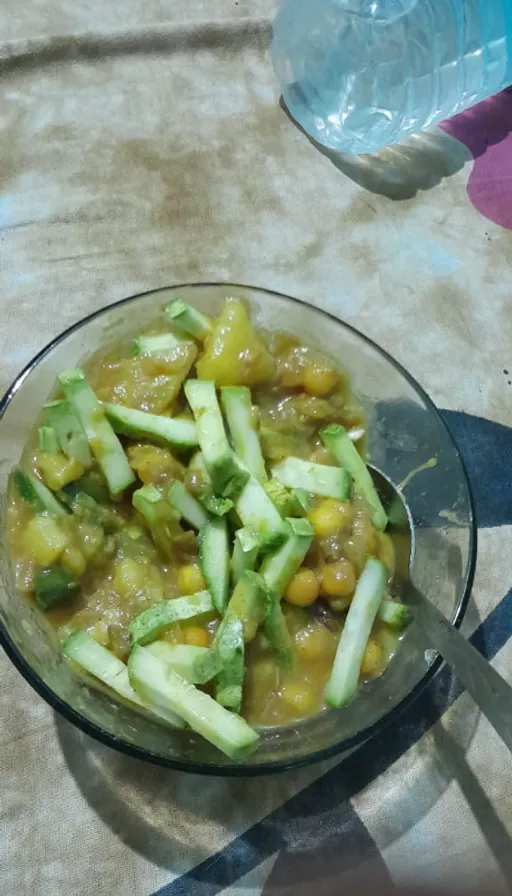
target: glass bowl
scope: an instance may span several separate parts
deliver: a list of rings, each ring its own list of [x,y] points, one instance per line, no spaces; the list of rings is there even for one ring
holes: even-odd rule
[[[426,648],[414,623],[407,629],[400,648],[383,675],[365,687],[350,705],[340,710],[326,712],[292,726],[263,730],[259,748],[242,763],[235,763],[193,732],[172,731],[153,723],[75,676],[60,655],[57,638],[42,614],[31,606],[15,589],[6,544],[5,504],[9,470],[19,461],[27,437],[61,370],[75,366],[106,343],[125,336],[149,322],[170,299],[179,296],[206,313],[216,314],[224,297],[235,294],[246,300],[258,325],[270,330],[283,329],[328,352],[347,370],[368,417],[368,459],[393,482],[402,485],[414,522],[415,535],[411,569],[415,582],[455,625],[461,622],[471,587],[476,553],[476,531],[468,481],[459,452],[432,402],[404,369],[366,337],[334,317],[294,299],[261,289],[229,284],[198,284],[172,287],[125,299],[89,316],[59,336],[33,359],[13,384],[0,404],[2,529],[2,548],[0,564],[0,639],[14,664],[39,694],[56,710],[85,732],[116,749],[151,762],[188,771],[222,775],[267,773],[320,760],[358,745],[389,723],[415,698],[439,667],[440,659]]]

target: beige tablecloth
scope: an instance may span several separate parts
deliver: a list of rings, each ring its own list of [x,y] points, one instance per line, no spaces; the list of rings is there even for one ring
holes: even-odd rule
[[[481,549],[466,631],[511,680],[512,576],[510,563],[512,422],[512,333],[510,305],[512,241],[511,96],[506,94],[429,136],[366,164],[330,158],[311,145],[282,110],[267,53],[273,4],[268,0],[145,0],[26,0],[4,0],[0,10],[0,70],[1,160],[0,233],[1,385],[4,389],[39,347],[85,314],[123,296],[176,282],[224,280],[250,283],[293,294],[338,314],[379,342],[413,373],[442,410],[464,453],[476,493]],[[110,751],[55,715],[2,655],[0,699],[1,783],[0,892],[25,896],[134,896],[225,893],[340,892],[353,873],[372,867],[380,886],[409,875],[432,882],[445,878],[505,889],[512,879],[512,761],[502,743],[446,671],[396,726],[349,758],[264,780],[225,780],[194,777],[146,765]]]

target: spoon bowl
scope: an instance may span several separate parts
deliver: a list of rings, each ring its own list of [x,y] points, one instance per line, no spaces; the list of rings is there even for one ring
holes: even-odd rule
[[[411,513],[401,492],[382,472],[370,466],[371,475],[380,498],[388,515],[388,533],[398,548],[396,585],[400,597],[408,607],[426,642],[426,646],[435,650],[450,666],[509,749],[512,753],[512,688],[493,668],[490,664],[440,611],[415,585],[410,575],[415,545],[415,531]]]

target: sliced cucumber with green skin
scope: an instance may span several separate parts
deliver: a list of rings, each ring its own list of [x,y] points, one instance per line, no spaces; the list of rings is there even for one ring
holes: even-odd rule
[[[265,613],[263,627],[264,634],[277,655],[281,664],[285,667],[290,667],[292,662],[292,643],[278,595],[270,589],[267,588],[265,602]]]
[[[215,687],[215,697],[218,703],[233,712],[239,713],[241,709],[244,672],[244,635],[242,621],[234,616],[224,620],[215,638],[214,646],[223,667],[216,678]]]
[[[343,501],[349,498],[351,490],[351,477],[346,469],[313,463],[296,457],[289,457],[272,467],[272,474],[286,486],[290,488],[301,488],[312,494],[332,498],[336,500]]]
[[[251,392],[247,387],[237,386],[227,386],[220,389],[222,407],[226,417],[235,452],[253,476],[260,482],[265,482],[268,478],[258,436],[253,417]]]
[[[119,659],[112,654],[85,631],[74,631],[61,645],[62,652],[67,659],[75,663],[82,669],[100,681],[126,700],[139,707],[151,709],[148,705],[144,705],[135,691],[130,685],[127,666]],[[161,711],[155,707],[152,711],[174,727],[184,728],[185,724],[181,718],[171,711]]]
[[[41,572],[34,577],[33,584],[36,602],[41,608],[46,611],[50,609],[56,604],[67,601],[74,597],[80,589],[80,583],[67,571],[59,567],[52,567]]]
[[[176,480],[169,488],[167,492],[167,499],[171,505],[190,525],[199,530],[209,522],[209,515],[199,501],[188,492],[182,482]]]
[[[411,621],[411,613],[407,606],[400,602],[389,598],[383,598],[379,607],[377,614],[379,620],[397,631],[403,630]]]
[[[148,650],[168,665],[178,674],[193,684],[204,684],[216,676],[222,670],[222,663],[217,653],[209,648],[183,644],[174,645],[164,641],[157,640],[147,646]]]
[[[215,495],[213,488],[213,483],[204,463],[203,454],[199,451],[192,456],[189,465],[189,469],[194,473],[197,485],[194,491],[196,496],[208,512],[216,516],[225,516],[231,511],[234,505],[231,499]]]
[[[285,521],[287,526],[287,538],[284,544],[275,552],[264,557],[259,571],[266,585],[279,599],[283,595],[303,561],[310,547],[314,537],[314,530],[308,520],[289,518]]]
[[[281,517],[284,518],[291,515],[290,512],[294,501],[291,493],[276,477],[271,477],[268,481],[264,483],[264,487],[267,494],[273,502]]]
[[[229,580],[229,545],[227,524],[224,517],[213,517],[199,532],[199,554],[201,571],[211,595],[216,609],[223,616],[228,602]]]
[[[169,625],[181,621],[186,620],[205,613],[212,612],[215,608],[211,597],[208,591],[202,591],[195,594],[165,601],[160,601],[142,612],[131,620],[128,627],[131,645],[144,645],[157,639]]]
[[[132,343],[132,354],[134,357],[141,356],[159,356],[171,353],[182,347],[183,343],[183,339],[169,332],[161,334],[142,336],[136,337]]]
[[[197,732],[228,756],[234,760],[241,759],[256,746],[260,736],[240,717],[228,711],[208,695],[195,687],[170,669],[160,660],[142,647],[136,647],[129,658],[128,667],[130,682],[135,690],[143,697],[151,697],[154,704],[177,713]]]
[[[246,569],[234,589],[228,604],[224,618],[220,624],[217,634],[221,634],[223,629],[231,619],[238,619],[242,625],[244,641],[251,641],[255,636],[258,628],[264,618],[267,589],[263,578],[255,572]],[[214,644],[218,641],[216,636]]]
[[[249,474],[237,464],[234,454],[229,444],[216,394],[215,384],[209,381],[187,380],[184,385],[185,394],[196,422],[198,440],[206,467],[211,477],[215,492],[225,497],[231,497],[239,493]]]
[[[132,438],[148,438],[153,441],[171,446],[176,449],[185,450],[198,445],[196,425],[193,421],[181,418],[173,418],[162,415],[158,415],[110,403],[102,403],[107,417],[116,432]]]
[[[40,452],[56,454],[60,453],[60,447],[56,432],[52,426],[41,426],[38,431],[38,448]]]
[[[126,489],[135,482],[135,476],[129,464],[121,444],[106,416],[103,408],[89,384],[83,372],[77,368],[59,374],[58,379],[66,398],[77,415],[88,440],[90,448],[105,476],[112,499],[120,497]]]
[[[347,470],[354,482],[355,491],[362,495],[368,502],[373,509],[372,522],[377,529],[384,531],[387,525],[387,516],[376,490],[370,473],[367,466],[357,450],[345,429],[340,425],[332,425],[320,430],[320,436],[325,446],[331,453],[339,464]]]
[[[273,502],[266,492],[262,484],[257,481],[254,476],[250,476],[238,498],[235,502],[235,509],[244,527],[251,530],[258,537],[260,550],[271,550],[283,542],[286,536],[286,529],[279,513]]]
[[[329,706],[338,708],[349,703],[356,694],[362,661],[374,621],[385,592],[388,574],[386,568],[382,562],[370,556],[366,562],[362,573],[357,583],[355,593],[349,608],[338,646],[336,656],[326,691],[326,701]]]
[[[259,552],[259,542],[256,536],[250,530],[244,529],[240,529],[235,532],[234,543],[230,564],[232,585],[236,585],[244,572],[248,570],[254,570]]]
[[[174,328],[185,335],[189,335],[198,340],[203,342],[213,329],[213,323],[208,317],[189,305],[184,300],[177,298],[166,306],[165,313]]]
[[[23,500],[32,506],[36,513],[46,513],[53,516],[64,516],[68,514],[67,510],[57,499],[44,483],[34,476],[28,474],[20,468],[16,468],[11,474],[13,483],[18,493]]]
[[[306,516],[311,507],[311,499],[309,494],[304,488],[294,488],[291,493],[293,502],[292,507],[293,512],[288,515],[292,516],[296,515],[301,516]]]
[[[194,663],[193,676],[193,682],[200,685],[208,682],[217,676],[223,667],[222,662],[217,651],[210,647],[203,656],[198,656]]]
[[[76,460],[86,469],[92,466],[93,460],[86,435],[76,414],[69,401],[63,399],[47,403],[43,407],[42,414],[44,422],[55,430],[62,451],[69,459]]]
[[[173,540],[183,534],[183,530],[179,522],[179,516],[154,485],[148,484],[133,492],[132,503],[136,510],[140,513],[149,529],[152,539],[161,552],[167,556],[171,556]]]

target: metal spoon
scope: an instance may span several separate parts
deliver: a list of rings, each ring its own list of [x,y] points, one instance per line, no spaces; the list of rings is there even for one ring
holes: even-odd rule
[[[512,753],[512,688],[493,668],[490,664],[445,617],[429,599],[417,589],[408,576],[403,585],[403,599],[430,646],[436,650],[452,668],[457,676]],[[409,538],[409,547],[413,539],[413,526],[411,516],[403,496],[397,489],[380,471],[370,467],[370,471],[381,500],[388,514],[389,522],[388,531],[390,535],[398,533]]]

